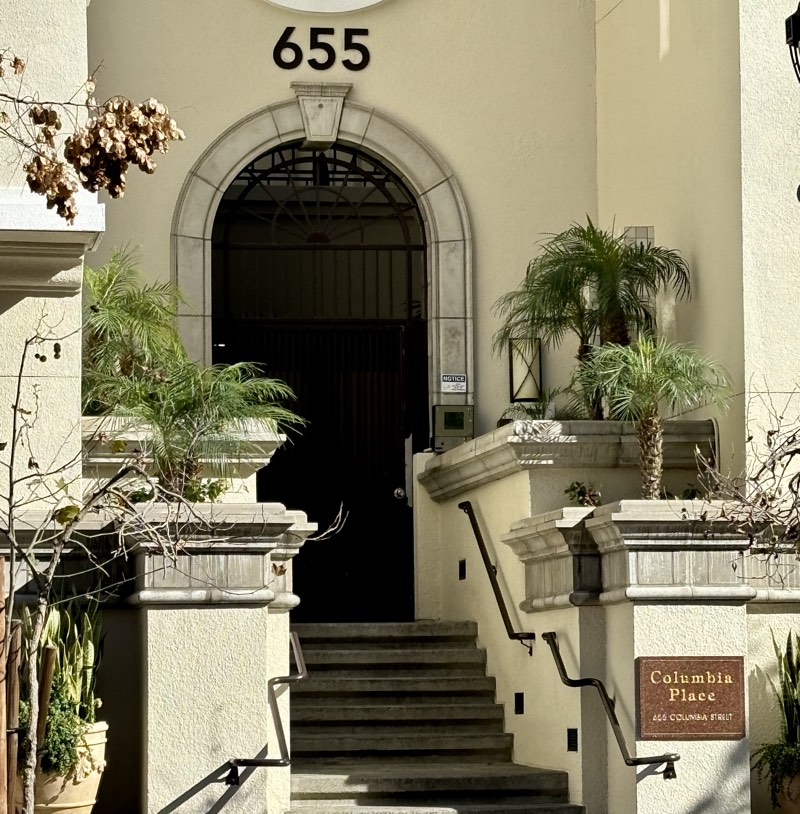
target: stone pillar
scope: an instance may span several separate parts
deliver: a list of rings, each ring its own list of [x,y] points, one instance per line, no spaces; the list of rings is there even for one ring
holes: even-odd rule
[[[501,538],[516,554],[525,567],[525,597],[519,609],[538,616],[526,618],[526,624],[540,633],[554,629],[563,636],[563,656],[571,676],[603,676],[606,669],[604,619],[603,609],[599,606],[600,572],[597,548],[586,531],[584,522],[594,511],[589,507],[569,507],[512,523],[510,532]],[[578,777],[571,777],[571,790],[580,789],[580,801],[591,814],[607,814],[607,791],[606,768],[609,750],[606,734],[607,723],[601,706],[590,692],[569,690],[556,709],[537,711],[537,725],[563,731],[564,724],[577,727],[579,746]],[[536,650],[541,672],[537,682],[541,692],[543,679],[562,689],[546,644],[540,637]]]
[[[151,814],[179,807],[180,812],[204,814],[224,801],[225,813],[282,812],[289,807],[289,768],[242,769],[241,786],[226,786],[223,781],[231,758],[279,757],[268,703],[267,680],[289,672],[288,610],[299,602],[292,592],[288,563],[312,529],[301,512],[287,512],[278,503],[195,507],[213,517],[214,535],[193,533],[172,564],[156,551],[143,551],[137,555],[137,589],[130,600],[140,607],[140,634],[142,638],[142,668],[144,780],[143,810]],[[288,737],[288,692],[283,687],[280,705]]]
[[[615,745],[609,742],[608,759],[609,811],[642,814],[691,814],[743,814],[750,811],[750,751],[748,738],[721,740],[641,740],[637,728],[636,658],[645,657],[747,657],[747,603],[757,595],[734,567],[749,543],[719,520],[719,512],[708,504],[674,501],[623,501],[595,509],[584,525],[596,543],[601,557],[602,591],[599,598],[606,611],[606,682],[627,740],[636,756],[678,753],[677,779],[666,781],[652,768],[625,769]],[[682,714],[690,710],[691,704],[675,701]]]

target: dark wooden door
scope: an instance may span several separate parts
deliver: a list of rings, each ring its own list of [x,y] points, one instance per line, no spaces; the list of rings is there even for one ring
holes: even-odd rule
[[[241,358],[245,349],[255,350],[267,373],[288,382],[298,395],[293,408],[310,423],[275,455],[271,463],[259,476],[258,499],[276,501],[304,510],[324,530],[341,513],[345,525],[329,538],[308,542],[294,561],[294,589],[303,602],[293,615],[297,620],[381,621],[414,619],[412,511],[405,496],[409,479],[410,453],[425,446],[428,426],[420,409],[414,416],[413,404],[425,382],[419,373],[426,365],[413,364],[415,353],[424,349],[419,330],[403,325],[287,325],[237,324],[232,343],[225,343],[233,358]]]

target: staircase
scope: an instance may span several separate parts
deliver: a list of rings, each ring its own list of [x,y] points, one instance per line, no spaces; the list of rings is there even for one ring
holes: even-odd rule
[[[495,680],[485,675],[485,652],[476,647],[476,624],[456,622],[422,622],[405,624],[296,624],[309,671],[309,678],[292,688],[291,744],[292,750],[292,808],[290,814],[581,814],[583,808],[569,804],[566,773],[525,767],[511,763],[513,736],[504,733],[503,708],[494,702]]]

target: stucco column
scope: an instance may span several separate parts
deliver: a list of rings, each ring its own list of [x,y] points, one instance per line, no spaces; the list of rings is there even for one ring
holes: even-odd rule
[[[89,192],[77,196],[78,218],[70,225],[47,207],[47,200],[26,190],[24,167],[29,156],[11,137],[0,141],[0,338],[0,398],[10,422],[9,404],[14,404],[25,342],[38,334],[49,340],[30,350],[20,389],[20,405],[33,425],[23,465],[14,473],[18,479],[28,474],[27,461],[34,457],[42,473],[58,471],[47,484],[34,488],[28,482],[22,492],[28,490],[47,504],[54,502],[48,491],[59,478],[71,483],[80,476],[81,333],[81,285],[84,253],[95,247],[104,228],[103,208]],[[0,82],[7,92],[47,100],[69,100],[75,97],[88,76],[85,0],[19,0],[3,21],[3,47],[26,61],[24,74],[10,78],[6,56],[6,78]],[[7,493],[5,469],[0,478],[0,491]],[[8,442],[8,429],[1,440]],[[13,118],[13,106],[6,109]]]
[[[569,675],[594,676],[605,674],[605,621],[603,609],[599,606],[600,576],[597,548],[586,531],[584,521],[594,511],[588,507],[571,507],[516,521],[501,539],[517,555],[525,570],[525,597],[519,609],[535,615],[526,619],[527,626],[540,632],[557,630]],[[590,814],[605,814],[611,809],[607,808],[607,776],[608,745],[606,735],[607,723],[601,706],[589,692],[576,692],[561,685],[545,642],[540,638],[538,657],[541,673],[537,682],[538,688],[546,681],[563,694],[557,707],[538,711],[537,724],[562,731],[565,725],[576,730],[579,744],[572,771],[576,776],[570,778],[572,800],[580,800]],[[543,754],[538,761],[547,760]]]
[[[644,709],[637,695],[635,668],[639,657],[744,657],[747,676],[747,603],[757,595],[733,566],[749,543],[713,518],[718,517],[713,507],[696,502],[664,501],[623,501],[598,508],[585,524],[600,551],[602,574],[601,603],[606,606],[606,682],[628,742],[637,756],[678,753],[677,779],[666,781],[651,768],[625,769],[614,743],[608,743],[609,811],[642,814],[693,814],[743,814],[750,811],[750,751],[748,738],[688,740],[645,740],[640,737],[641,724],[637,724],[637,704]],[[711,710],[714,705],[685,703],[679,698],[671,699],[667,689],[665,714]],[[745,730],[747,708],[743,679],[741,685]],[[716,688],[696,685],[697,692]]]
[[[224,784],[231,758],[279,757],[268,701],[267,684],[269,679],[289,672],[288,611],[299,601],[292,592],[288,563],[312,529],[301,512],[288,512],[278,504],[209,507],[219,531],[212,536],[195,534],[172,565],[155,552],[144,552],[137,556],[137,590],[131,601],[141,607],[144,779],[144,809],[148,814],[177,809],[188,814],[203,814],[224,803],[225,814],[280,813],[289,808],[289,768],[242,769],[239,787]],[[288,691],[279,690],[284,727],[288,735]]]

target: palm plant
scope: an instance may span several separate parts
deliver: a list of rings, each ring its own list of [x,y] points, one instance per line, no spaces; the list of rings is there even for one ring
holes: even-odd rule
[[[186,356],[175,327],[180,294],[172,283],[145,285],[132,252],[118,250],[113,253],[110,261],[98,269],[85,268],[84,289],[86,300],[83,324],[84,345],[83,352],[83,377],[84,409],[93,412],[103,412],[104,405],[90,402],[98,397],[93,384],[107,377],[133,377],[155,371],[163,361]]]
[[[580,365],[586,359],[596,338],[601,343],[629,344],[633,330],[652,335],[657,326],[652,304],[658,292],[672,285],[679,297],[690,297],[689,269],[677,251],[641,243],[630,244],[627,237],[597,228],[587,217],[588,225],[575,224],[542,244],[540,254],[530,262],[525,278],[518,288],[502,296],[494,306],[503,321],[493,340],[496,352],[506,347],[510,339],[533,342],[538,337],[544,346],[559,346],[567,334],[574,333],[578,340],[577,358]],[[602,418],[599,405],[594,404],[594,412]]]
[[[635,422],[640,451],[640,465],[643,499],[659,499],[662,489],[663,457],[663,407],[673,414],[695,408],[711,402],[725,408],[724,396],[729,388],[729,376],[719,364],[698,354],[693,349],[663,340],[646,337],[630,345],[609,344],[594,349],[577,371],[575,377],[584,392],[604,398],[613,414]]]
[[[148,426],[152,433],[151,450],[157,476],[165,489],[190,500],[211,496],[199,488],[201,471],[206,465],[225,477],[238,457],[247,451],[248,424],[253,419],[276,431],[305,422],[280,402],[295,398],[291,389],[282,381],[262,377],[257,366],[249,363],[203,366],[188,358],[176,328],[177,306],[181,299],[179,291],[171,284],[145,285],[129,253],[116,252],[109,263],[96,271],[86,270],[85,280],[88,303],[84,321],[84,408],[103,415],[119,415]]]
[[[95,390],[101,403],[113,403],[112,414],[123,415],[148,425],[152,433],[151,448],[157,478],[166,489],[178,495],[189,496],[199,480],[202,468],[209,465],[220,475],[227,475],[234,460],[246,451],[247,443],[241,439],[247,434],[249,420],[255,419],[276,430],[303,424],[303,420],[280,403],[295,397],[288,385],[279,380],[262,377],[256,364],[244,363],[204,367],[180,356],[163,369],[163,377],[156,381],[148,376],[106,378]]]

